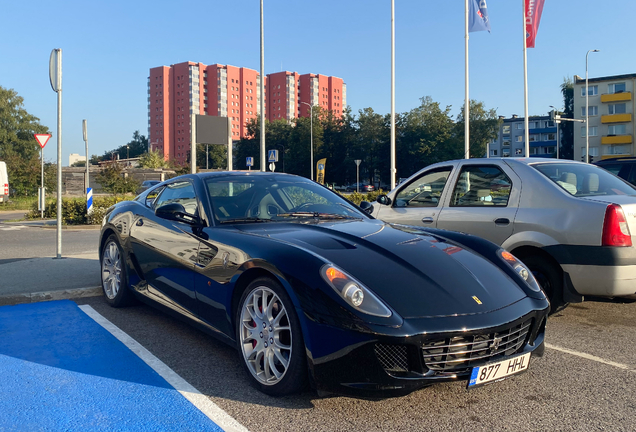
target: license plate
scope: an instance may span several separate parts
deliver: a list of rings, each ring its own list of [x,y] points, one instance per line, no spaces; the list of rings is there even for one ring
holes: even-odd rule
[[[526,354],[495,363],[473,368],[470,379],[466,388],[474,388],[489,383],[501,381],[512,375],[527,371],[529,364],[531,353]]]

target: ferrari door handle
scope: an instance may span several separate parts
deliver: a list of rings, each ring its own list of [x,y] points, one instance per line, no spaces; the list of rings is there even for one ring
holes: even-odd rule
[[[511,221],[507,218],[499,218],[494,221],[496,225],[508,225],[510,222]]]
[[[422,222],[426,224],[433,223],[434,221],[433,217],[424,217],[423,219],[422,217]]]
[[[136,223],[137,226],[143,226],[143,219],[139,219]]]

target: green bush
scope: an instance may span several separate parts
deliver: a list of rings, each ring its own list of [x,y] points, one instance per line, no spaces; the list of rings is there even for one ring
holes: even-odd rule
[[[358,205],[363,201],[373,202],[376,201],[377,197],[382,194],[386,194],[386,192],[381,189],[377,189],[379,190],[371,192],[364,194],[366,193],[361,193],[355,192],[348,194],[341,194],[340,192],[336,192],[340,194],[357,205]]]
[[[93,202],[93,213],[87,218],[86,211],[86,202],[85,198],[63,198],[62,203],[62,223],[66,225],[97,224],[101,224],[102,220],[107,209],[118,202],[132,198],[129,196],[118,195],[114,196],[94,197]],[[44,218],[53,219],[57,218],[57,199],[47,199],[44,214]],[[41,214],[36,201],[32,206],[30,212],[26,215],[27,219],[40,219]]]

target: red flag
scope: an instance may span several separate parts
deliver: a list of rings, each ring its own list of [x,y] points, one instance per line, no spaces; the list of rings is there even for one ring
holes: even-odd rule
[[[526,45],[529,49],[535,47],[535,41],[538,30],[544,3],[544,0],[525,0],[525,15],[526,23],[525,21],[526,33]]]

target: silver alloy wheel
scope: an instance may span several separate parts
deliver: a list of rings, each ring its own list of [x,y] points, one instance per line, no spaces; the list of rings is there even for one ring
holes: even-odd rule
[[[268,287],[260,286],[251,291],[242,305],[239,336],[243,356],[250,371],[259,383],[266,385],[274,385],[280,382],[289,368],[292,351],[292,334],[288,314],[282,302],[275,292]]]
[[[102,260],[102,280],[104,292],[109,299],[113,300],[117,295],[121,287],[122,260],[120,255],[119,248],[115,242],[111,240],[104,249]]]

